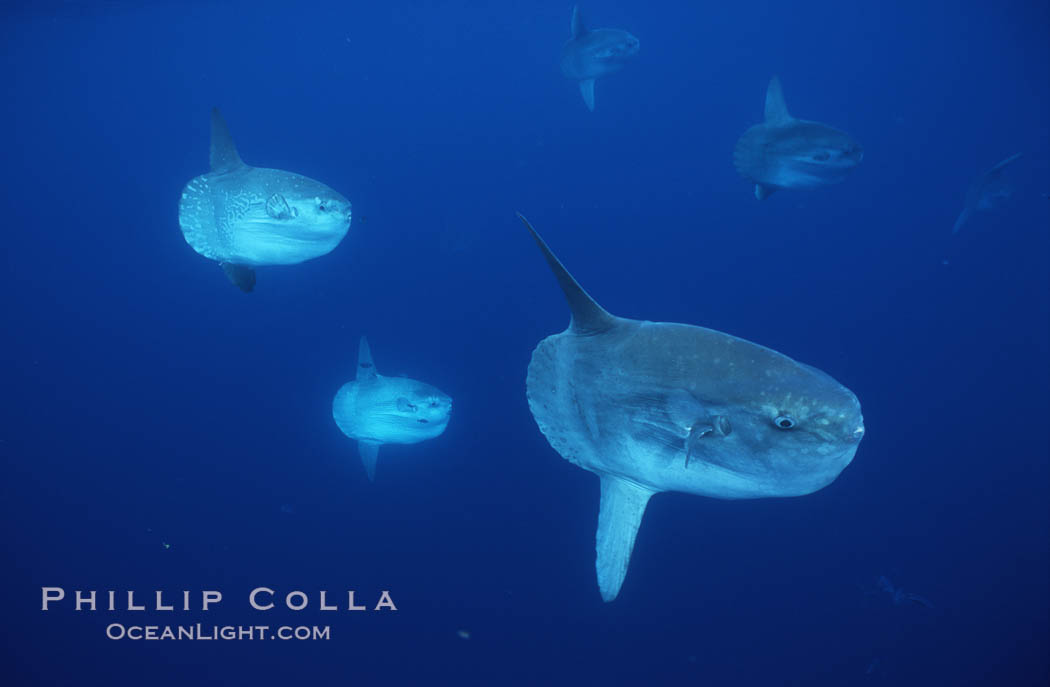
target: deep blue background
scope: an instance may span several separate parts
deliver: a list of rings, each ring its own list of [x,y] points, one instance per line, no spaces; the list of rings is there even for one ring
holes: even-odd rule
[[[641,39],[641,54],[621,73],[598,82],[593,115],[556,63],[569,26],[569,3],[379,2],[4,6],[0,33],[3,152],[2,378],[3,658],[5,684],[634,683],[756,684],[1045,685],[1049,677],[1048,256],[1050,13],[1046,2],[592,2],[584,6],[591,25],[625,27]],[[807,498],[732,502],[669,493],[651,501],[620,599],[603,605],[592,572],[598,480],[560,459],[534,426],[524,398],[525,369],[535,343],[565,327],[569,314],[543,261],[512,213],[525,212],[587,289],[619,316],[700,324],[765,344],[833,374],[862,399],[868,433],[853,463],[833,485]],[[244,296],[182,240],[175,209],[184,182],[207,169],[208,108],[219,104],[247,163],[294,170],[329,183],[355,203],[351,233],[331,255],[295,268],[260,269],[257,292]],[[815,192],[780,192],[760,204],[730,164],[735,138],[760,118],[766,82],[779,73],[792,114],[849,130],[866,148],[864,163],[842,185]],[[379,371],[425,379],[456,399],[448,432],[424,445],[384,447],[374,485],[330,417],[331,396],[353,373],[359,335],[369,335]],[[208,614],[40,612],[40,586],[74,589],[222,589],[226,601]],[[110,642],[102,631],[108,622],[331,624],[330,642]],[[398,613],[250,612],[246,592],[259,584],[282,590],[392,590]],[[949,235],[971,179],[1018,150],[1011,204]],[[898,606],[872,589],[881,573],[936,607]]]

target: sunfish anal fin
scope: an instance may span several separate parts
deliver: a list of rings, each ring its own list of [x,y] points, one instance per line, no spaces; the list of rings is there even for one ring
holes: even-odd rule
[[[755,197],[759,200],[763,200],[770,196],[777,189],[774,187],[756,183],[754,191],[755,193]]]
[[[595,79],[587,79],[579,82],[581,94],[589,111],[593,112],[595,107],[595,98],[594,93]]]
[[[237,151],[227,125],[218,108],[213,108],[211,115],[211,135],[210,162],[211,172],[216,173],[230,172],[244,165]]]
[[[356,377],[357,381],[363,381],[375,379],[377,374],[368,343],[366,337],[362,336],[360,341],[359,350],[358,368]]]
[[[620,478],[607,474],[601,476],[601,496],[596,541],[596,569],[599,587],[603,600],[609,602],[617,597],[626,575],[637,532],[648,501],[654,492]]]
[[[254,269],[249,266],[231,263],[221,263],[222,268],[228,279],[242,291],[246,293],[252,292],[256,283],[256,277]]]
[[[566,269],[523,215],[517,213],[518,217],[527,228],[543,254],[564,293],[572,315],[570,327],[573,333],[584,336],[603,333],[616,325],[616,318],[605,310],[591,298]]]
[[[369,480],[374,483],[378,451],[381,444],[359,440],[358,444],[359,452],[362,462]]]
[[[782,86],[778,77],[774,75],[771,79],[767,88],[764,111],[766,124],[783,124],[793,120],[787,109],[782,90]]]

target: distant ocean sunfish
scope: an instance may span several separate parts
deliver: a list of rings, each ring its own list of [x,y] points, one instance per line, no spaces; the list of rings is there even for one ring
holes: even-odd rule
[[[748,129],[737,142],[734,152],[734,165],[741,176],[753,182],[756,197],[762,200],[778,189],[810,189],[841,182],[862,161],[863,153],[862,146],[847,134],[824,124],[794,118],[788,113],[779,79],[774,76],[768,85],[765,106],[765,121]]]
[[[259,266],[296,264],[331,252],[348,232],[351,219],[351,204],[346,198],[322,183],[295,173],[273,169],[250,167],[242,162],[225,122],[218,110],[213,108],[211,116],[210,172],[194,178],[184,187],[179,204],[179,222],[186,240],[197,253],[220,263],[228,278],[243,291],[251,292],[255,284],[254,268]]]
[[[363,336],[359,348],[359,360],[356,380],[345,384],[338,391],[333,402],[333,417],[337,425],[345,435],[358,441],[359,453],[369,479],[374,481],[379,447],[387,443],[410,444],[436,437],[443,433],[449,421],[452,402],[451,398],[432,386],[412,379],[400,377],[385,377],[377,373],[367,341]]]
[[[585,28],[578,6],[574,6],[571,23],[571,39],[562,47],[561,68],[566,77],[578,81],[583,99],[589,110],[594,111],[594,84],[596,79],[618,71],[639,51],[639,40],[626,31],[615,29],[601,29],[589,30]]]
[[[1013,192],[1013,188],[1005,174],[1006,168],[1022,157],[1022,153],[1017,153],[1003,160],[971,184],[967,194],[964,206],[953,227],[953,234],[957,233],[975,212],[995,209],[1011,196]]]

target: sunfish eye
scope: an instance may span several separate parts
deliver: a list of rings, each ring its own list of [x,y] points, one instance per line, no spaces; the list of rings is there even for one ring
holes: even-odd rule
[[[792,416],[784,414],[785,415],[778,415],[773,421],[775,426],[780,429],[785,430],[792,429],[797,425],[796,421]]]
[[[321,203],[318,207],[319,211],[324,212],[326,211],[326,207],[324,203]]]

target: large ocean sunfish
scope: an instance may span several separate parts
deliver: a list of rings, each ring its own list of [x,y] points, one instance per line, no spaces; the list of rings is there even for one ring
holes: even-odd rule
[[[366,337],[361,337],[356,380],[345,384],[336,393],[333,403],[333,417],[337,425],[345,435],[358,441],[359,453],[369,479],[374,481],[379,446],[389,443],[410,444],[439,436],[446,429],[450,416],[452,399],[434,387],[412,379],[401,377],[385,377],[377,373]]]
[[[794,118],[788,113],[779,79],[773,76],[768,86],[765,103],[765,121],[748,129],[737,142],[734,152],[734,165],[741,176],[753,182],[756,197],[762,200],[778,189],[810,189],[841,182],[862,161],[863,153],[861,145],[847,134],[824,124]]]
[[[595,79],[618,71],[639,51],[639,40],[626,31],[615,29],[601,29],[589,30],[585,28],[578,6],[574,6],[571,21],[571,38],[563,47],[561,59],[561,68],[565,76],[579,82],[581,94],[589,110],[594,111],[594,87]]]
[[[1013,195],[1013,187],[1005,173],[1005,169],[1022,157],[1022,153],[1016,153],[1003,160],[972,183],[968,190],[964,206],[953,227],[952,233],[956,234],[975,212],[992,210],[998,207]]]
[[[522,218],[561,286],[572,314],[568,330],[542,340],[532,354],[527,373],[527,400],[541,432],[562,458],[600,476],[601,494],[596,540],[598,585],[604,601],[615,599],[623,583],[639,525],[651,495],[666,490],[726,499],[798,496],[811,493],[831,483],[852,460],[865,430],[857,396],[828,375],[770,349],[718,331],[690,325],[631,320],[610,315],[585,292],[527,222]]]
[[[220,263],[228,278],[243,291],[251,292],[256,282],[254,267],[295,264],[327,254],[335,248],[347,233],[351,219],[351,204],[346,198],[322,183],[298,174],[281,170],[251,167],[242,162],[225,122],[217,109],[212,109],[211,120],[210,172],[193,178],[183,189],[179,205],[179,223],[186,240],[197,253]]]

